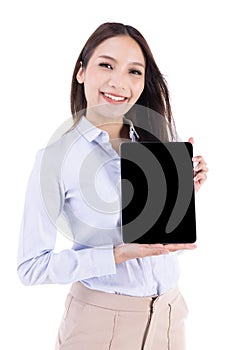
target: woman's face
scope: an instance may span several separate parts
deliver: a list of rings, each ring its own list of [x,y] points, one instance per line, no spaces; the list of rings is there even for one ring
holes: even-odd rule
[[[117,36],[105,40],[96,48],[88,63],[86,68],[80,68],[76,78],[80,83],[84,83],[84,88],[87,105],[86,117],[90,120],[98,123],[110,118],[115,121],[121,119],[123,116],[139,98],[144,88],[145,70],[145,60],[141,48],[135,40],[128,36]]]

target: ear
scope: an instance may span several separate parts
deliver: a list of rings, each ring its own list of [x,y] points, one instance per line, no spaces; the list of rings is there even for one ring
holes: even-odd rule
[[[78,82],[78,83],[82,84],[84,83],[85,71],[83,67],[81,66],[83,65],[81,65],[76,76],[76,78]]]

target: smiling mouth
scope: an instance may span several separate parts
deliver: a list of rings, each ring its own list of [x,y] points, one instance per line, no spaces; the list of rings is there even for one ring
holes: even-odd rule
[[[107,100],[108,102],[115,103],[121,103],[129,99],[126,97],[121,96],[107,93],[102,92],[102,94],[106,101]]]

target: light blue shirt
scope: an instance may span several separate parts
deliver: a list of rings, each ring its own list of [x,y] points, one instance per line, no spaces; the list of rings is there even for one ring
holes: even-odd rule
[[[76,127],[45,148],[38,151],[33,169],[30,176],[26,193],[25,204],[21,227],[18,257],[18,274],[21,281],[26,285],[55,283],[60,284],[67,284],[79,281],[90,288],[107,292],[135,296],[147,296],[155,294],[161,294],[176,286],[179,278],[179,269],[177,253],[173,253],[157,256],[133,259],[120,264],[115,264],[113,250],[114,246],[122,243],[121,227],[120,172],[120,157],[109,141],[109,134],[93,125],[83,116]],[[58,252],[54,251],[57,234],[63,234],[72,240],[70,249],[64,249]],[[137,135],[131,122],[129,126],[129,134],[131,141],[135,141]]]

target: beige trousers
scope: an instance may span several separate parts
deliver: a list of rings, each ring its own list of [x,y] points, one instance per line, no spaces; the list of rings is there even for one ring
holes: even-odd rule
[[[186,304],[178,288],[175,288],[158,297],[134,297],[95,291],[87,288],[79,282],[75,282],[72,286],[65,303],[65,310],[58,334],[56,346],[56,350],[185,350],[184,321],[188,312]]]

